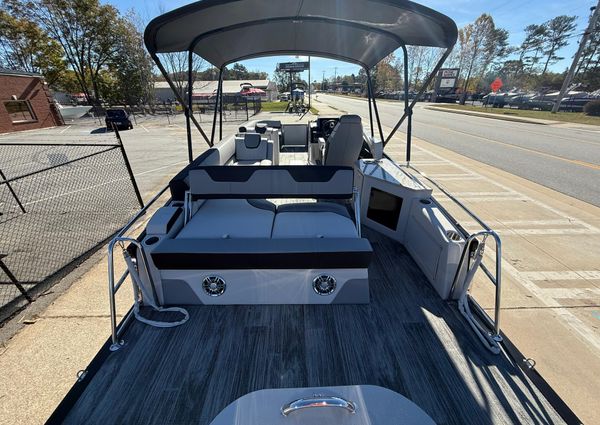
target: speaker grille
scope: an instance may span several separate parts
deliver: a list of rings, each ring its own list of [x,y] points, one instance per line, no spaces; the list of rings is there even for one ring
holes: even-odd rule
[[[225,280],[218,276],[208,276],[203,279],[202,284],[204,290],[207,295],[215,297],[222,295],[226,289],[226,285]]]
[[[318,276],[314,278],[313,283],[313,288],[316,293],[320,295],[329,295],[335,291],[336,287],[336,279],[332,276],[323,274]]]

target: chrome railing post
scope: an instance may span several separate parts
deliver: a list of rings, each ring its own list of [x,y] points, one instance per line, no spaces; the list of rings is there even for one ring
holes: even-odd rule
[[[110,314],[111,326],[111,337],[112,343],[110,347],[110,351],[117,351],[122,345],[118,338],[117,332],[116,311],[115,286],[114,279],[114,247],[118,240],[116,237],[115,239],[111,240],[108,247],[108,269],[109,291]]]

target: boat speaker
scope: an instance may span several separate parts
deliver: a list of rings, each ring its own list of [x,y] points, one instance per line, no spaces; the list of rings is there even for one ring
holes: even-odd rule
[[[226,285],[225,280],[218,276],[206,276],[202,282],[202,286],[206,294],[213,297],[219,296],[223,294],[226,289]]]
[[[320,295],[329,295],[335,291],[336,287],[336,280],[333,276],[329,275],[322,274],[314,278],[313,283],[313,288],[316,293]]]

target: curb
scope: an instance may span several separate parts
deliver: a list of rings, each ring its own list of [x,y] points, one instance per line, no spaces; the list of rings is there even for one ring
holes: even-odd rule
[[[532,119],[520,117],[513,117],[504,115],[487,113],[474,111],[460,110],[451,108],[447,108],[431,106],[425,106],[426,109],[451,113],[474,116],[493,119],[508,121],[541,125],[551,125],[562,124],[562,121],[556,121],[537,119]]]

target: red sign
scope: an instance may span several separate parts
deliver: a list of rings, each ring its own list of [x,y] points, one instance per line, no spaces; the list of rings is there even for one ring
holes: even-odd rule
[[[496,78],[491,84],[490,86],[493,92],[497,92],[503,85],[503,83],[501,79],[500,78]]]

